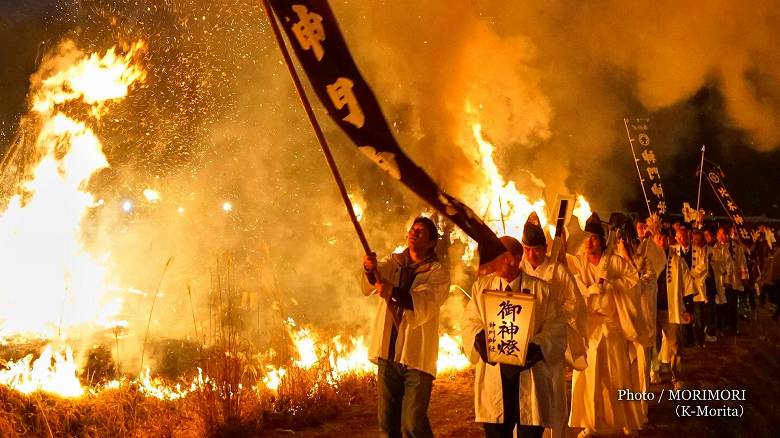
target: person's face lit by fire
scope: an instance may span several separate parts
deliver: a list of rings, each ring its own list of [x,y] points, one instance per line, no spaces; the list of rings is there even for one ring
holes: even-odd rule
[[[602,238],[595,234],[589,234],[587,239],[585,241],[585,251],[587,255],[600,255],[603,251],[604,247]]]
[[[636,226],[637,236],[641,239],[645,237],[648,231],[648,227],[646,223],[640,222],[636,224]]]
[[[428,230],[423,224],[418,222],[413,224],[408,231],[406,238],[408,247],[413,251],[420,254],[426,254],[435,247],[436,241],[433,239]]]
[[[519,261],[522,258],[518,258],[509,252],[502,254],[502,259],[500,263],[496,272],[496,275],[509,281],[513,280],[519,272]]]
[[[692,236],[692,240],[693,244],[697,247],[703,247],[705,244],[705,238],[702,232],[694,232]]]
[[[717,239],[719,243],[726,244],[728,241],[728,234],[725,228],[719,228],[717,232]]]
[[[655,243],[659,248],[666,249],[668,246],[668,239],[666,235],[659,233],[653,237],[654,244]]]
[[[715,244],[715,238],[710,230],[705,230],[704,233],[704,238],[707,244],[707,245],[712,246]]]
[[[675,237],[677,243],[684,247],[688,247],[690,244],[690,235],[688,229],[681,226],[677,228]]]
[[[523,257],[527,259],[530,265],[535,269],[544,262],[546,256],[547,250],[547,245],[541,246],[534,246],[536,247],[523,246]]]

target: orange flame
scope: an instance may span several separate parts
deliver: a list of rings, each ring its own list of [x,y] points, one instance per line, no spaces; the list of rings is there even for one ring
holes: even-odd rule
[[[90,106],[89,116],[98,117],[106,111],[106,102],[124,97],[133,83],[144,78],[144,72],[132,63],[144,44],[139,42],[133,45],[126,55],[118,56],[113,47],[102,56],[95,54],[77,61],[44,79],[41,86],[32,97],[32,110],[41,123],[35,145],[41,157],[31,170],[31,179],[21,184],[22,195],[15,195],[9,201],[7,209],[0,216],[0,246],[7,249],[0,257],[0,339],[12,335],[31,334],[49,338],[82,324],[104,323],[118,313],[121,301],[107,295],[105,261],[88,253],[81,240],[81,222],[90,210],[99,204],[86,188],[93,174],[109,166],[100,142],[86,122],[73,119],[58,110],[59,105],[79,99]],[[41,306],[44,301],[52,305]]]

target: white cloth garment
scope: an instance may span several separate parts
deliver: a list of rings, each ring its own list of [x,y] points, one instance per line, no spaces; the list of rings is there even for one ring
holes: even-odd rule
[[[522,275],[522,285],[516,278],[514,286],[510,284],[513,291],[528,289],[535,298],[534,332],[529,342],[539,345],[544,359],[520,374],[520,424],[550,427],[556,420],[555,416],[558,412],[554,407],[555,402],[553,384],[554,375],[562,369],[566,344],[566,334],[567,314],[563,309],[564,296],[551,290],[548,283],[528,275]],[[485,329],[481,308],[481,294],[487,290],[504,290],[507,282],[494,274],[490,274],[477,279],[472,288],[471,300],[467,304],[462,324],[462,334],[465,353],[472,363],[476,364],[474,397],[476,422],[495,423],[503,423],[504,419],[501,374],[499,365],[490,365],[481,360],[478,352],[474,347],[474,339],[479,332]]]
[[[715,282],[717,291],[716,300],[716,304],[726,304],[726,299],[725,290],[727,285],[733,285],[733,281],[734,261],[731,255],[727,244],[717,243],[709,249],[712,255],[711,262],[715,275]]]
[[[696,288],[694,284],[694,278],[688,268],[686,262],[679,256],[675,247],[670,247],[668,251],[666,269],[666,282],[669,322],[675,324],[682,324],[684,321],[683,315],[685,310],[683,299],[688,296],[696,294]]]
[[[417,369],[435,377],[438,353],[439,327],[439,316],[440,308],[449,295],[450,278],[448,270],[438,260],[422,264],[418,269],[410,290],[414,310],[404,310],[395,343],[395,361],[405,365],[411,369]],[[377,304],[368,351],[370,360],[376,364],[379,358],[388,359],[393,320],[385,300],[375,295],[376,289],[366,281],[365,275],[361,275],[361,283],[363,294],[377,300]],[[379,263],[378,269],[383,281],[392,283],[395,287],[399,285],[400,270],[404,263],[405,253],[395,254]]]
[[[581,371],[587,367],[587,344],[584,336],[586,317],[584,300],[571,273],[566,266],[552,261],[549,257],[545,257],[542,263],[534,269],[525,257],[520,266],[524,273],[541,279],[549,283],[552,291],[563,296],[563,309],[567,314],[567,347],[565,355],[566,360],[554,373],[553,387],[555,396],[554,407],[557,412],[554,418],[554,423],[551,427],[551,438],[564,437],[569,407],[565,377],[565,364]]]
[[[639,339],[641,329],[634,318],[639,312],[638,274],[631,264],[618,256],[604,254],[597,265],[590,264],[585,255],[568,256],[567,261],[586,301],[587,309],[588,367],[583,371],[574,371],[572,386],[572,401],[569,426],[580,427],[601,433],[620,433],[624,427],[633,430],[639,430],[643,421],[641,406],[638,402],[617,401],[617,390],[631,387],[631,372],[629,350],[629,342]]]

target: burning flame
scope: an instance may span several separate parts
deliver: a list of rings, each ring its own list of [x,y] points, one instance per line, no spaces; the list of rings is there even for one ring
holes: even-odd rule
[[[275,368],[269,365],[266,368],[266,375],[261,379],[266,388],[270,389],[272,391],[277,391],[280,385],[282,380],[287,373],[286,368]]]
[[[293,341],[299,354],[299,359],[295,361],[295,365],[301,368],[307,369],[313,367],[318,361],[317,343],[316,339],[311,333],[310,329],[302,328],[292,334]]]
[[[483,220],[499,235],[509,235],[520,238],[525,223],[530,213],[534,212],[538,215],[542,228],[547,230],[551,237],[555,234],[554,224],[548,224],[548,218],[545,200],[541,198],[532,201],[526,195],[519,192],[514,181],[506,181],[503,175],[499,171],[494,158],[495,146],[484,138],[481,123],[474,122],[469,125],[471,133],[477,147],[477,156],[485,179],[484,184],[478,187],[476,198],[470,202],[482,214]],[[462,258],[464,262],[470,263],[475,259],[477,244],[462,231],[457,229],[452,232],[451,240],[460,240],[467,244]],[[574,211],[578,218],[582,229],[585,222],[590,215],[590,206],[582,195],[578,195]],[[532,183],[543,188],[545,183],[529,172]],[[475,116],[476,112],[467,101],[466,106],[466,113]]]
[[[342,337],[339,335],[332,339],[334,347],[329,356],[329,363],[335,375],[340,376],[346,375],[351,373],[364,374],[368,374],[374,372],[374,366],[368,359],[368,349],[364,337],[352,338],[347,341],[347,343],[342,342]]]
[[[86,122],[77,120],[59,110],[60,105],[76,101],[89,105],[87,117],[98,118],[106,112],[108,102],[123,98],[134,83],[143,79],[145,73],[133,62],[144,44],[140,42],[133,45],[125,55],[118,55],[113,47],[100,57],[97,53],[82,59],[44,79],[41,86],[32,96],[32,110],[40,125],[35,144],[39,159],[29,170],[29,180],[20,183],[19,193],[10,198],[6,209],[0,217],[0,246],[6,249],[0,257],[0,339],[14,335],[34,335],[48,338],[63,336],[66,330],[84,324],[104,322],[118,313],[122,301],[107,295],[105,261],[97,258],[87,252],[81,240],[81,223],[90,209],[100,205],[87,189],[91,176],[109,166],[100,142]]]
[[[592,212],[589,204],[585,198],[581,194],[577,198],[576,204],[573,213],[576,217],[577,216],[580,228],[584,230],[587,219],[591,216]]]
[[[523,226],[530,212],[536,212],[543,227],[547,224],[544,198],[531,202],[526,195],[520,193],[516,187],[514,181],[506,182],[498,170],[493,157],[495,147],[483,137],[481,124],[475,122],[471,127],[474,138],[479,146],[482,168],[488,180],[488,186],[483,189],[481,197],[476,204],[481,211],[487,211],[485,216],[494,220],[499,219],[502,233],[518,236],[522,234]]]
[[[124,55],[118,55],[113,47],[103,55],[95,54],[77,61],[44,79],[31,97],[32,111],[40,127],[34,145],[39,159],[29,170],[29,178],[18,187],[20,193],[9,198],[7,209],[0,216],[0,244],[5,250],[0,257],[0,340],[12,336],[65,337],[68,330],[87,324],[105,326],[116,319],[122,300],[107,294],[105,257],[97,258],[87,252],[81,240],[81,222],[91,209],[101,205],[87,189],[91,176],[109,166],[100,142],[86,122],[75,119],[58,110],[64,104],[80,100],[89,106],[86,118],[99,119],[107,110],[107,102],[123,98],[134,83],[143,79],[145,72],[133,63],[144,43],[138,42]],[[70,347],[56,349],[50,345],[44,348],[39,358],[32,363],[32,354],[16,362],[9,362],[0,373],[0,383],[25,393],[42,390],[68,397],[80,396],[84,392],[76,375],[77,368]]]
[[[453,337],[445,333],[439,338],[439,352],[437,360],[437,370],[443,372],[451,372],[465,369],[470,366],[470,362],[463,352],[461,347],[462,343],[460,336]]]
[[[0,384],[7,386],[25,394],[29,394],[37,390],[58,394],[65,397],[77,397],[82,395],[84,391],[77,377],[77,368],[73,358],[73,354],[70,346],[54,351],[52,346],[48,345],[43,350],[39,358],[32,363],[33,354],[31,354],[16,362],[11,361],[6,364],[6,369],[0,371]]]

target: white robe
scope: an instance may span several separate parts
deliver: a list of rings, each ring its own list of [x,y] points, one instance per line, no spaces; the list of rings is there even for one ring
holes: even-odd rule
[[[562,437],[565,431],[569,405],[568,400],[565,376],[565,365],[567,364],[575,369],[584,370],[587,365],[587,345],[584,335],[586,328],[586,319],[585,304],[572,275],[566,266],[552,261],[548,256],[543,261],[537,268],[533,268],[525,257],[521,264],[521,269],[527,274],[541,279],[549,283],[553,292],[563,295],[563,310],[567,315],[567,349],[565,354],[566,362],[562,363],[560,369],[555,371],[553,385],[555,396],[554,406],[557,412],[554,423],[551,427],[553,438]]]
[[[693,245],[692,247],[693,251],[691,275],[692,274],[694,280],[694,284],[697,293],[694,297],[694,301],[699,302],[707,302],[707,297],[706,282],[709,277],[709,272],[710,248],[705,245],[701,247]]]
[[[640,297],[639,312],[642,317],[637,319],[643,323],[644,329],[639,331],[644,334],[629,344],[629,356],[631,360],[631,391],[636,392],[649,392],[650,376],[650,348],[655,345],[656,339],[657,299],[657,275],[654,265],[648,257],[644,255],[650,250],[652,256],[658,260],[656,249],[660,252],[661,266],[663,262],[663,251],[651,242],[652,247],[645,248],[641,255],[638,251],[634,258],[634,265],[637,269],[639,280],[637,286]],[[648,405],[647,401],[641,401],[641,423],[647,423]]]
[[[555,423],[557,412],[554,408],[554,391],[552,383],[555,375],[562,367],[566,345],[566,331],[567,313],[562,311],[564,298],[561,294],[552,291],[547,283],[528,275],[522,275],[522,286],[512,288],[512,290],[529,289],[536,299],[536,305],[534,319],[534,333],[529,341],[540,346],[544,359],[520,374],[520,425],[537,425],[549,427]],[[502,390],[500,369],[498,365],[490,365],[481,360],[478,352],[474,347],[475,336],[485,328],[481,310],[481,294],[487,290],[503,290],[506,281],[492,273],[477,279],[472,288],[471,299],[467,305],[463,319],[462,337],[465,353],[472,363],[476,364],[474,397],[476,422],[495,423],[503,423],[504,419]]]
[[[664,268],[666,263],[666,256],[664,250],[656,245],[651,239],[647,238],[641,242],[635,258],[636,266],[640,268],[638,273],[640,277],[639,281],[641,286],[640,293],[640,311],[644,317],[645,321],[648,325],[648,338],[642,341],[644,345],[651,346],[655,345],[655,340],[657,313],[657,280]]]
[[[439,310],[449,294],[450,278],[448,270],[437,260],[420,268],[412,283],[410,290],[414,310],[404,310],[399,327],[395,345],[395,361],[436,377],[436,364],[438,356],[439,326]],[[385,300],[376,295],[377,306],[368,351],[370,360],[375,363],[380,359],[388,359],[391,333],[393,320]],[[379,263],[378,269],[383,280],[391,283],[395,286],[399,286],[400,265],[399,254],[395,254]],[[361,283],[363,295],[370,296],[376,293],[375,288],[366,281],[365,275],[361,275]]]
[[[719,242],[710,248],[712,256],[711,262],[715,275],[715,280],[717,292],[716,299],[716,304],[726,304],[726,299],[725,290],[727,285],[733,285],[733,281],[734,261],[729,250],[728,244],[722,244]]]
[[[603,433],[620,432],[624,427],[637,431],[642,425],[641,405],[637,402],[617,401],[617,390],[631,387],[631,374],[629,354],[629,341],[638,339],[639,330],[631,316],[632,312],[636,314],[639,304],[638,289],[634,287],[638,281],[638,274],[631,265],[620,257],[604,254],[598,265],[589,264],[585,255],[568,256],[568,263],[586,300],[588,315],[588,367],[583,371],[574,371],[572,389],[572,402],[569,426],[580,427]]]
[[[732,239],[732,245],[733,255],[732,259],[734,264],[733,274],[732,278],[733,282],[732,284],[734,289],[738,291],[744,291],[745,283],[748,279],[747,254],[748,250],[741,242]]]

